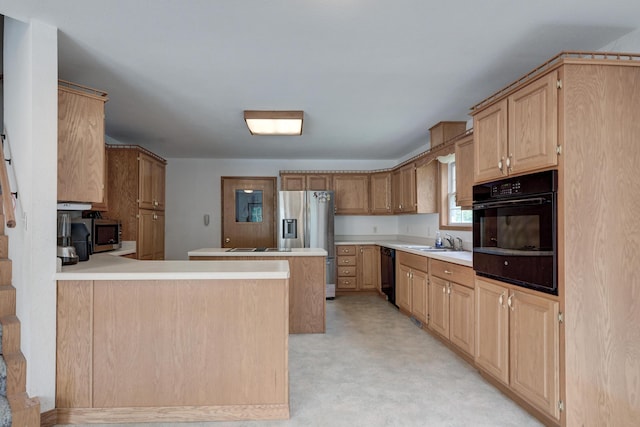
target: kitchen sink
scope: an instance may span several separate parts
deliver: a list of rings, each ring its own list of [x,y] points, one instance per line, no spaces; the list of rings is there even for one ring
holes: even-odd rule
[[[440,252],[449,251],[452,249],[446,248],[437,248],[433,246],[425,245],[401,245],[403,248],[416,250],[428,252]]]
[[[226,252],[279,252],[290,252],[290,249],[267,248],[261,247],[257,247],[259,248],[232,248],[227,250]]]

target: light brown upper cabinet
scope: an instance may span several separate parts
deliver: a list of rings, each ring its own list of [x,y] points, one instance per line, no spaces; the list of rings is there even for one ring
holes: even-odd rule
[[[332,183],[332,174],[315,174],[293,173],[280,173],[281,185],[281,190],[288,191],[303,191],[307,190],[328,191],[333,190]]]
[[[105,171],[104,114],[105,103],[108,99],[107,94],[93,89],[60,80],[58,88],[58,164],[57,201],[100,203],[104,203]]]
[[[369,214],[369,174],[336,174],[333,178],[335,201],[335,214],[344,214],[365,215]]]
[[[122,224],[122,240],[136,241],[136,258],[143,260],[159,260],[164,259],[165,197],[165,172],[166,160],[139,146],[107,145],[108,169],[108,210],[104,213],[105,217],[120,220]]]
[[[160,210],[164,210],[165,204],[165,162],[155,158],[140,151],[138,159],[139,163],[139,198],[138,203],[140,208],[145,209]]]
[[[415,175],[416,213],[435,213],[439,212],[438,205],[438,163],[435,159],[429,162],[416,163]]]
[[[392,176],[392,191],[393,213],[397,214],[402,213],[415,213],[417,209],[416,200],[416,169],[414,163],[411,163],[393,171]]]
[[[281,184],[281,190],[286,191],[302,191],[306,190],[306,176],[302,174],[280,174]]]
[[[558,72],[552,72],[523,87],[504,99],[484,109],[479,109],[474,115],[474,183],[489,181],[513,174],[515,175],[557,165],[558,137]]]
[[[370,213],[376,215],[392,214],[391,199],[391,172],[381,172],[379,173],[372,173],[370,176]]]
[[[322,174],[318,175],[312,174],[306,175],[306,190],[330,191],[333,189],[332,184],[332,175],[328,174]]]
[[[473,161],[474,157],[473,144],[473,135],[470,134],[456,142],[455,150],[456,166],[456,205],[464,208],[471,208],[473,201]]]
[[[466,128],[466,122],[462,121],[442,121],[430,128],[430,150],[444,143],[465,132]]]

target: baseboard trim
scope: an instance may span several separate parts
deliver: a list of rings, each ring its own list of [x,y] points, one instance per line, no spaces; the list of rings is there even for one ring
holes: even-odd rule
[[[335,293],[336,297],[339,296],[360,296],[364,295],[375,296],[379,296],[379,292],[375,290],[340,290],[336,289]]]
[[[290,419],[289,404],[276,404],[268,405],[238,405],[204,406],[152,407],[102,408],[57,408],[56,413],[56,424],[131,423],[176,422],[236,421],[243,420],[271,420]]]
[[[47,411],[40,414],[40,426],[43,427],[52,427],[58,424],[57,420],[57,412],[56,408],[51,410]]]
[[[554,419],[526,401],[490,374],[477,367],[479,374],[488,382],[520,406],[531,415],[537,419],[543,424],[548,427],[560,427],[561,424],[559,420]]]

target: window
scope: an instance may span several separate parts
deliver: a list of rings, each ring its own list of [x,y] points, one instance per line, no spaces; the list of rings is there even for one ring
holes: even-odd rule
[[[449,162],[440,164],[441,201],[440,227],[444,229],[461,229],[470,230],[472,219],[472,211],[462,209],[456,205],[456,164],[454,159],[445,159]]]
[[[464,225],[471,224],[472,220],[472,210],[464,210],[460,207],[456,205],[456,163],[454,161],[448,164],[448,193],[448,225]]]
[[[263,199],[262,190],[252,190],[236,190],[236,209],[235,222],[262,222],[262,211]]]

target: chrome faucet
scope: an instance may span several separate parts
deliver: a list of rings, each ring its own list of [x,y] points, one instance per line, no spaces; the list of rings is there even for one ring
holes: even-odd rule
[[[463,241],[460,237],[456,237],[456,241],[458,244],[457,248],[454,249],[461,251],[463,250]]]
[[[455,250],[455,244],[453,236],[452,236],[449,234],[445,234],[445,239],[448,243],[450,248]]]

